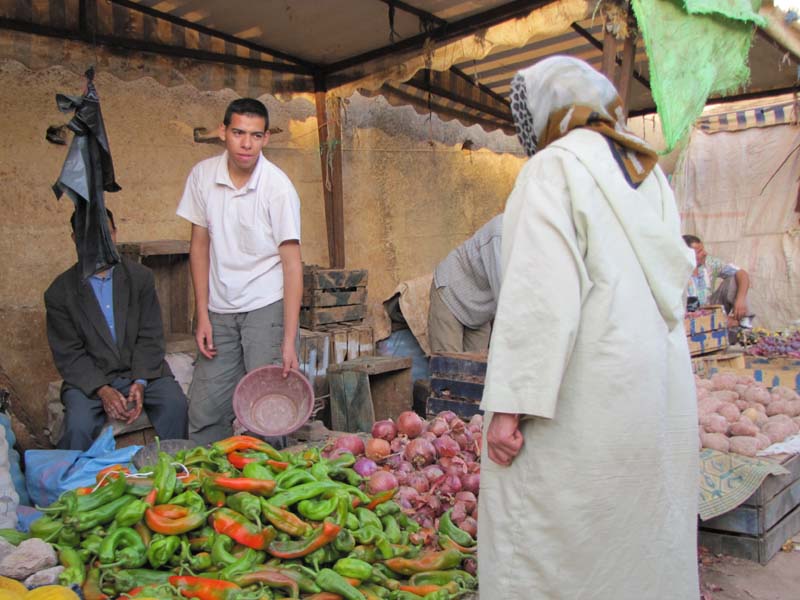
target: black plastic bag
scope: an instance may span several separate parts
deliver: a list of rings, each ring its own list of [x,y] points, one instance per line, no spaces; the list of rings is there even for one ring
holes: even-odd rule
[[[74,134],[61,173],[53,188],[57,199],[66,194],[73,202],[76,210],[75,239],[81,276],[84,280],[93,274],[104,270],[120,262],[120,257],[112,240],[104,200],[104,191],[115,192],[121,189],[115,180],[112,159],[100,108],[99,98],[93,83],[94,71],[91,67],[86,73],[87,87],[83,96],[56,95],[57,106],[63,113],[74,111],[74,116],[67,125]]]

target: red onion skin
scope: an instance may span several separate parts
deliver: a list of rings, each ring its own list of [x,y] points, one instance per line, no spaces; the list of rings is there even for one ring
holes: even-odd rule
[[[405,459],[418,467],[423,467],[432,463],[436,458],[436,450],[432,443],[422,438],[418,438],[412,440],[406,447],[404,453]]]
[[[465,490],[463,484],[463,478],[462,481],[462,490],[455,495],[455,499],[456,503],[462,503],[467,513],[471,513],[477,505],[477,499],[474,493],[470,491]]]
[[[365,453],[367,457],[377,461],[381,461],[387,458],[391,453],[390,443],[385,440],[378,438],[372,438],[366,443]]]
[[[455,419],[458,419],[458,416],[452,411],[443,411],[437,414],[435,418],[440,418],[444,420],[448,424]]]
[[[398,484],[396,477],[391,472],[380,470],[374,473],[369,479],[367,483],[367,489],[370,494],[375,494],[397,488]]]
[[[432,433],[438,437],[448,432],[450,429],[447,423],[444,419],[437,417],[432,420],[428,425],[426,431]]]
[[[437,436],[434,432],[430,431],[426,431],[419,435],[420,438],[425,439],[431,442],[433,442],[436,438],[437,440]]]
[[[466,518],[468,514],[467,506],[465,502],[456,501],[452,508],[451,517],[452,522],[458,524]]]
[[[451,431],[455,433],[461,433],[466,431],[466,423],[459,418],[455,418],[448,423]]]
[[[460,451],[459,445],[447,434],[441,436],[432,442],[437,451],[438,455],[441,457],[455,457]]]
[[[355,463],[353,467],[356,472],[361,476],[365,478],[370,477],[374,472],[378,470],[378,465],[371,459],[367,457],[360,457]]]
[[[391,441],[390,446],[392,453],[402,452],[409,441],[406,435],[399,435]]]
[[[438,489],[443,493],[449,495],[454,495],[462,489],[461,479],[457,475],[447,474],[444,479],[439,482]]]
[[[468,533],[474,538],[478,537],[477,536],[477,521],[471,517],[467,516],[461,523],[457,524],[459,528]]]
[[[397,428],[394,422],[390,419],[375,422],[372,428],[372,437],[382,439],[388,442],[390,442],[396,438],[397,434]]]
[[[430,483],[422,472],[416,471],[418,472],[408,473],[406,480],[406,485],[412,487],[421,493],[429,492],[430,487]]]
[[[419,499],[419,492],[415,489],[409,486],[400,486],[393,499],[399,504],[404,511],[409,511],[415,509]]]
[[[468,428],[474,433],[479,433],[482,431],[483,423],[483,416],[479,414],[475,414],[469,421]]]
[[[477,562],[475,558],[469,558],[464,560],[463,566],[464,570],[473,575],[477,575]]]
[[[345,448],[355,456],[358,456],[364,453],[364,443],[361,438],[355,435],[346,435],[336,439],[334,443],[334,451]]]
[[[462,489],[477,495],[479,491],[480,483],[480,473],[469,473],[462,476],[460,480]]]
[[[397,428],[399,433],[402,433],[412,439],[417,437],[424,431],[425,423],[423,419],[413,411],[405,411],[399,415],[397,421]]]
[[[445,473],[443,469],[438,465],[432,465],[425,467],[422,471],[431,483],[436,481],[443,477]]]

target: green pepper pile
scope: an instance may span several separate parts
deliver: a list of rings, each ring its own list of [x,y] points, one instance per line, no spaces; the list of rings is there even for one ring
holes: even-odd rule
[[[237,436],[172,456],[160,451],[157,464],[141,468],[139,475],[131,475],[119,465],[98,474],[98,486],[68,491],[44,511],[45,515],[31,524],[31,535],[55,544],[64,569],[59,583],[81,586],[86,600],[122,597],[157,599],[197,598],[204,600],[302,598],[322,600],[452,600],[477,587],[477,579],[462,569],[464,559],[474,558],[475,540],[452,523],[448,512],[440,520],[439,531],[424,531],[385,493],[371,498],[359,487],[362,481],[352,468],[356,458],[348,454],[325,460],[315,448],[296,453],[280,453],[263,441],[248,436]]]

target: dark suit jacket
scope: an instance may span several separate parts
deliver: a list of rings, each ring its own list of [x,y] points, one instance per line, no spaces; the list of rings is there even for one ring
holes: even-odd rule
[[[164,359],[165,347],[161,315],[152,272],[146,267],[123,258],[123,262],[115,266],[113,273],[113,295],[115,328],[118,336],[115,344],[89,281],[81,282],[77,264],[58,276],[44,294],[48,340],[56,366],[64,380],[64,388],[77,388],[90,397],[98,388],[110,383],[117,377],[148,380],[172,374]]]

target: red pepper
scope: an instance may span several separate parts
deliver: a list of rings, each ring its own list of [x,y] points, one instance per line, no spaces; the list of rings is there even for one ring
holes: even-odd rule
[[[99,568],[93,566],[88,569],[87,576],[82,586],[83,597],[87,600],[108,600],[109,596],[102,592],[100,585],[100,572]]]
[[[238,492],[243,491],[262,496],[271,496],[277,484],[274,480],[266,480],[238,477],[214,476],[211,483],[214,487],[227,492]]]
[[[80,487],[76,489],[75,488],[75,493],[79,496],[83,496],[91,494],[94,490],[94,487],[90,486],[86,486],[88,487]]]
[[[119,464],[114,464],[100,470],[96,475],[96,483],[103,485],[119,476],[119,474],[129,474],[131,470]],[[110,475],[115,473],[118,475]]]
[[[312,536],[306,539],[294,541],[272,542],[267,549],[268,553],[277,558],[288,559],[298,558],[309,554],[335,540],[341,529],[338,525],[326,521]]]
[[[291,465],[288,462],[269,459],[266,462],[266,464],[275,470],[280,471],[285,471]]]
[[[263,461],[255,457],[249,457],[245,456],[239,452],[235,451],[227,454],[227,458],[230,463],[236,468],[242,470],[247,464],[254,463],[258,463]]]
[[[370,502],[367,506],[368,510],[373,510],[379,505],[383,503],[387,502],[392,499],[397,491],[397,487],[389,490],[379,493],[372,497]]]
[[[208,513],[199,513],[189,512],[186,516],[179,518],[171,518],[160,515],[153,508],[148,508],[145,512],[145,521],[147,525],[152,531],[168,535],[179,535],[200,527],[205,523]]]
[[[267,443],[254,437],[241,435],[243,436],[234,436],[212,443],[212,449],[226,455],[233,451],[246,450],[251,450],[264,453],[274,460],[281,461],[283,458],[280,453]]]
[[[455,582],[451,582],[444,586],[441,586],[432,584],[418,585],[399,585],[398,588],[401,591],[405,591],[423,597],[431,593],[437,592],[443,589],[451,594],[456,594],[458,591],[458,584]]]
[[[475,554],[477,551],[477,546],[469,548],[462,546],[458,544],[448,536],[440,536],[438,540],[440,547],[444,550],[448,550],[453,549],[463,553],[470,554]]]
[[[287,590],[291,598],[299,598],[299,587],[297,582],[288,576],[274,569],[266,567],[262,567],[257,570],[242,574],[234,579],[235,583],[243,587],[247,587],[251,585],[259,583],[267,585],[269,587],[283,588]]]
[[[190,509],[184,506],[169,504],[163,504],[159,505],[152,506],[152,511],[159,516],[171,519],[178,519],[186,517],[190,513]]]
[[[216,532],[229,536],[240,544],[258,550],[263,550],[271,543],[276,534],[275,530],[271,527],[261,529],[241,514],[228,508],[219,508],[212,517],[212,524]]]
[[[305,596],[306,600],[344,600],[343,596],[334,593],[328,592],[321,592],[309,596]]]
[[[383,561],[383,564],[396,573],[404,575],[411,575],[422,572],[445,570],[454,568],[461,564],[463,556],[459,551],[452,549],[439,552],[429,552],[421,554],[418,558],[412,559],[396,557],[388,560]]]
[[[282,531],[296,537],[304,537],[313,531],[312,526],[291,512],[270,504],[266,500],[261,500],[262,512],[265,517],[273,526]]]
[[[189,598],[197,598],[200,600],[232,600],[242,592],[241,588],[234,583],[222,580],[191,576],[176,576],[169,577],[169,583],[177,588],[184,597]]]

